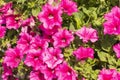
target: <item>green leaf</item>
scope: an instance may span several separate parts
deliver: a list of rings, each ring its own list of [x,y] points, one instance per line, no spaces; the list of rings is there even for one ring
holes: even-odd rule
[[[107,56],[109,56],[108,53],[101,51],[99,51],[98,54],[99,59],[102,61],[107,62]]]
[[[72,22],[70,24],[69,30],[75,31],[75,28]]]
[[[40,8],[38,7],[39,8],[32,9],[32,14],[33,16],[37,16],[39,13],[40,12]]]
[[[17,0],[17,3],[20,3],[25,4],[23,3],[27,0]]]
[[[108,52],[110,51],[113,45],[116,41],[116,38],[113,36],[106,35],[101,39],[101,43],[102,49]]]
[[[75,21],[76,21],[77,26],[78,30],[83,24],[84,22],[83,18],[84,20],[84,14],[81,12],[77,13],[75,13],[74,16]]]

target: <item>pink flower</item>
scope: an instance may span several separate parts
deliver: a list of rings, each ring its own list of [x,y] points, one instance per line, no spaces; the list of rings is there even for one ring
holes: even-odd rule
[[[41,21],[42,22],[44,27],[48,29],[50,29],[54,27],[55,25],[60,26],[61,26],[62,22],[62,16],[61,18],[62,12],[59,6],[52,6],[48,4],[45,4],[42,9],[42,13],[41,11],[38,16],[39,21]]]
[[[87,80],[84,78],[82,78],[82,80]]]
[[[120,8],[116,6],[114,7],[113,7],[110,13],[105,14],[104,18],[106,19],[106,23],[105,21],[103,25],[104,27],[104,34],[108,34],[112,35],[112,34],[116,35],[120,34],[120,23],[119,25],[120,21],[119,19],[120,17]]]
[[[61,30],[55,33],[52,37],[54,41],[53,43],[54,47],[58,47],[63,48],[69,45],[71,42],[72,41],[74,40],[74,35],[73,37],[72,33],[65,29],[61,29]]]
[[[57,80],[55,74],[54,69],[52,69],[48,68],[45,64],[44,67],[43,66],[40,70],[42,74],[43,72],[45,80]]]
[[[53,28],[49,29],[50,28],[46,28],[42,25],[40,25],[39,28],[41,30],[43,30],[41,31],[48,35],[52,35],[58,31],[59,28],[60,30],[61,26],[56,26],[58,25],[53,26]]]
[[[114,69],[102,69],[99,74],[98,77],[98,79],[96,80],[120,80],[118,79],[117,79],[117,75],[118,75],[117,71]]]
[[[8,80],[9,76],[10,76],[14,75],[12,73],[12,69],[9,67],[4,63],[1,65],[3,66],[3,70],[2,79],[4,80]]]
[[[96,42],[98,40],[97,31],[94,29],[90,27],[91,28],[86,28],[85,26],[83,27],[75,33],[77,34],[75,35],[79,36],[79,38],[83,40],[84,43],[86,43],[90,40],[92,42]]]
[[[36,36],[31,40],[31,43],[30,48],[33,49],[40,50],[38,51],[42,52],[46,51],[49,45],[47,41],[46,40],[41,38],[42,37]]]
[[[19,49],[20,49],[24,52],[22,53],[27,53],[30,48],[31,42],[31,41],[33,37],[27,33],[23,32],[20,34],[20,37],[18,41],[17,42],[17,47],[19,47]]]
[[[12,68],[16,68],[19,64],[23,56],[23,53],[22,55],[20,51],[17,47],[13,49],[11,48],[10,48],[5,52],[4,63],[8,65],[7,66],[11,67]]]
[[[75,71],[70,67],[68,65],[66,62],[61,63],[63,64],[58,65],[56,69],[55,70],[56,76],[59,78],[56,80],[77,80],[77,75]]]
[[[45,51],[44,55],[45,55],[43,58],[44,62],[46,63],[49,68],[53,69],[54,68],[61,63],[62,63],[63,59],[63,55],[61,54],[61,50],[56,48],[51,48],[53,47],[49,48],[48,47],[48,51]]]
[[[120,43],[116,44],[113,46],[113,49],[116,54],[117,58],[120,58]]]
[[[43,68],[44,63],[43,65],[43,58],[42,53],[39,52],[39,50],[31,49],[30,51],[29,49],[29,52],[26,56],[26,58],[24,62],[27,66],[32,67],[33,67],[34,70],[39,70],[42,66]]]
[[[64,11],[64,12],[68,14],[69,16],[73,14],[73,13],[78,11],[77,6],[77,4],[71,0],[61,0],[61,3],[60,4]]]
[[[73,56],[74,54],[78,60],[89,58],[92,58],[93,60],[94,56],[94,50],[92,48],[88,48],[80,47],[78,49],[73,52]]]
[[[0,27],[0,38],[3,38],[4,37],[6,32],[6,28],[1,26]]]
[[[29,78],[30,76],[30,80],[45,80],[44,77],[44,75],[39,71],[31,71],[30,74]]]
[[[1,8],[0,7],[0,12],[4,13],[2,14],[8,14],[6,15],[13,14],[12,5],[13,5],[12,2],[10,2],[6,4]]]
[[[33,16],[31,16],[31,17],[27,19],[22,21],[22,26],[25,27],[23,26],[28,26],[32,27],[35,26],[35,21]]]
[[[20,20],[16,20],[16,16],[14,15],[7,15],[9,16],[5,16],[6,20],[6,28],[11,29],[18,29],[19,28],[21,23],[20,24]]]

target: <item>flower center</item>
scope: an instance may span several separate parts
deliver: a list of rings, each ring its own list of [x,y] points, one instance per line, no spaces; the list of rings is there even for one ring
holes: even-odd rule
[[[62,38],[62,42],[66,42],[66,39],[64,38]]]
[[[51,14],[49,14],[48,18],[51,19],[53,19],[55,17]]]

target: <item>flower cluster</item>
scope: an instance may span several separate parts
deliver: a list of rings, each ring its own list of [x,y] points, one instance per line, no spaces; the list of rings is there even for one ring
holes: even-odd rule
[[[98,36],[98,31],[91,26],[91,27],[84,26],[74,32],[66,28],[64,28],[63,23],[64,19],[61,17],[65,15],[64,14],[68,15],[68,17],[73,15],[76,12],[78,12],[77,3],[72,0],[48,0],[48,2],[42,6],[41,12],[36,16],[38,17],[32,16],[28,16],[30,17],[24,20],[20,15],[16,14],[12,7],[13,7],[12,1],[6,4],[0,8],[0,38],[4,38],[5,34],[10,30],[17,30],[19,34],[18,35],[17,40],[15,45],[11,46],[8,47],[7,50],[3,51],[5,54],[3,58],[2,65],[3,69],[2,78],[4,80],[19,80],[19,76],[15,76],[14,70],[15,70],[19,68],[19,64],[31,69],[29,76],[26,76],[31,80],[78,80],[78,75],[76,71],[70,66],[71,64],[68,64],[66,59],[63,58],[67,57],[64,55],[67,48],[71,48],[72,46],[72,51],[73,51],[71,56],[73,59],[77,59],[75,63],[82,64],[86,61],[92,60],[95,61],[94,57],[95,58],[99,58],[99,54],[96,54],[97,52],[96,46],[92,44],[102,41],[98,41],[99,37]],[[106,20],[103,25],[104,30],[104,34],[114,35],[116,36],[120,34],[120,8],[116,6],[114,7],[113,7],[110,13],[105,14],[104,18]],[[101,66],[100,67],[100,68],[104,68],[99,72],[97,79],[98,80],[120,80],[120,73],[116,71],[118,70],[112,69],[106,69]],[[118,44],[112,45],[112,46],[117,58],[120,58],[120,43],[116,43]],[[74,45],[75,40],[74,39],[81,41],[80,45]],[[80,76],[83,80],[87,79],[84,75]],[[78,68],[80,70],[77,65],[72,64],[74,68]],[[101,50],[97,50],[99,51],[104,51],[102,46]],[[93,66],[89,68],[91,69],[94,68]],[[81,72],[80,71],[80,75],[83,73]],[[93,63],[89,64],[93,65]]]
[[[77,74],[67,63],[64,59],[64,57],[62,53],[62,49],[69,46],[74,39],[73,32],[62,28],[62,15],[64,12],[68,14],[69,16],[78,11],[76,3],[70,0],[66,0],[70,3],[65,2],[67,1],[65,0],[61,0],[58,5],[53,6],[51,2],[51,4],[47,3],[42,7],[42,11],[38,14],[38,18],[32,16],[25,20],[19,19],[21,20],[17,20],[18,16],[14,14],[14,10],[12,10],[12,3],[5,4],[0,10],[0,11],[2,14],[0,17],[0,21],[1,29],[0,27],[1,34],[0,32],[0,37],[4,37],[6,29],[15,29],[21,28],[21,31],[18,38],[16,46],[12,48],[10,47],[5,51],[5,55],[3,59],[3,65],[4,71],[2,75],[3,80],[14,80],[12,79],[19,80],[13,74],[13,70],[18,67],[21,62],[23,62],[26,66],[30,67],[32,71],[30,72],[29,76],[30,80],[51,80],[55,79],[60,80],[77,80]],[[34,30],[35,24],[36,26],[35,21],[37,19],[42,23],[37,27],[38,31],[35,32]],[[72,7],[70,10],[69,7]]]
[[[0,17],[0,38],[3,38],[6,32],[6,29],[15,29],[15,30],[19,28],[21,23],[20,18],[19,20],[19,15],[17,15],[15,14],[13,9],[12,8],[12,3],[11,2],[6,4],[1,8],[0,9],[0,14],[1,12]]]

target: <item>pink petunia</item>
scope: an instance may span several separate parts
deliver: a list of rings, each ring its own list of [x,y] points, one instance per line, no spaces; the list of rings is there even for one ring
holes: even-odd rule
[[[39,70],[37,71],[31,71],[30,73],[30,77],[29,75],[30,80],[45,80],[44,77],[44,76]]]
[[[63,48],[69,46],[69,45],[74,39],[74,37],[72,33],[66,29],[62,29],[60,30],[53,35],[52,37],[54,41],[53,43],[54,47],[58,47]]]
[[[116,44],[113,46],[113,49],[116,54],[117,58],[120,58],[120,43]]]
[[[20,35],[20,37],[17,42],[17,45],[19,48],[20,49],[24,52],[22,53],[27,53],[30,48],[32,38],[34,38],[32,36],[25,32],[22,32]]]
[[[69,15],[69,16],[73,14],[73,13],[78,11],[77,6],[77,4],[71,0],[61,0],[61,3],[60,4],[63,9],[63,11]]]
[[[43,72],[45,80],[55,80],[53,79],[57,80],[56,77],[54,70],[55,69],[52,69],[48,68],[45,64],[44,67],[43,66],[40,70],[42,74]]]
[[[99,74],[98,77],[98,79],[96,80],[119,80],[118,77],[118,72],[114,69],[102,69]]]
[[[103,25],[104,27],[104,34],[108,34],[112,35],[112,34],[116,35],[120,34],[120,23],[119,25],[120,21],[119,19],[120,17],[120,8],[116,6],[114,7],[110,10],[112,11],[106,14],[105,15],[104,17],[106,21],[105,21]]]
[[[51,28],[45,28],[42,24],[41,26],[40,24],[39,29],[43,31],[42,32],[48,35],[52,35],[56,33],[61,27],[62,26],[58,26],[56,25],[52,27],[54,28],[49,29]]]
[[[60,26],[61,26],[62,22],[62,16],[61,18],[62,12],[59,6],[54,6],[47,4],[45,4],[42,8],[42,12],[39,13],[38,17],[39,21],[41,21],[42,22],[44,27],[48,29],[52,29],[55,25]]]
[[[6,32],[6,28],[1,26],[0,27],[0,38],[3,38],[4,37]]]
[[[6,22],[6,28],[11,29],[18,29],[19,28],[21,24],[20,20],[16,20],[17,16],[13,15],[7,15],[9,16],[5,16]]]
[[[0,12],[4,13],[2,14],[7,14],[8,15],[13,14],[12,5],[13,5],[12,2],[8,2],[10,3],[6,3],[6,4],[1,7],[3,8],[0,8]]]
[[[28,26],[32,27],[35,26],[35,21],[33,16],[31,16],[31,17],[27,19],[22,21],[22,25],[23,27]]]
[[[88,58],[92,58],[93,60],[94,56],[94,50],[91,48],[80,47],[72,53],[74,54],[72,55],[76,56],[77,59],[80,60]]]
[[[31,48],[34,49],[42,51],[41,52],[46,50],[47,49],[49,45],[47,41],[44,39],[43,39],[39,36],[35,36],[31,41]]]
[[[61,54],[61,50],[56,48],[51,48],[53,47],[49,48],[48,48],[47,52],[46,50],[44,54],[45,56],[43,58],[44,62],[46,63],[49,68],[53,69],[58,65],[61,63],[62,63],[63,59],[63,54]]]
[[[56,80],[77,80],[77,75],[75,71],[69,66],[68,65],[66,62],[63,62],[63,63],[57,66],[55,70],[56,76],[59,78]]]
[[[17,48],[12,48],[14,49],[10,48],[5,52],[4,63],[8,65],[6,66],[12,67],[10,68],[14,68],[18,67],[18,66],[20,62],[23,57],[23,55],[20,50],[16,47]]]
[[[24,62],[27,66],[31,67],[35,70],[39,70],[40,68],[44,66],[42,53],[39,52],[39,50],[32,49],[30,50],[29,51],[29,52],[26,56],[26,58]]]
[[[90,40],[92,42],[96,42],[98,39],[97,30],[94,29],[90,27],[91,28],[88,28],[84,26],[85,27],[83,27],[75,33],[77,34],[75,35],[79,36],[80,40],[81,38],[83,42],[86,43]]]
[[[12,73],[12,69],[4,63],[1,65],[3,66],[3,70],[2,79],[4,80],[8,80],[8,77],[14,75]]]

